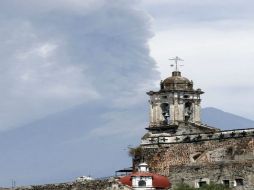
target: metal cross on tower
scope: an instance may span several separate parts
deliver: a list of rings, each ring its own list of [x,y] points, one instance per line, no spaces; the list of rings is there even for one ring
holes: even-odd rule
[[[184,60],[177,56],[176,57],[170,58],[168,59],[170,60],[174,60],[175,61],[175,65],[173,64],[169,65],[172,67],[175,66],[175,71],[178,71],[178,65],[178,61],[184,61]],[[179,66],[183,66],[184,65],[179,65]]]

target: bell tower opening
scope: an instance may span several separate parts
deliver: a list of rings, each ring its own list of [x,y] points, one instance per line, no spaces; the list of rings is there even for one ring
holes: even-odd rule
[[[188,101],[188,103],[187,101],[184,105],[184,118],[185,122],[189,122],[191,120],[193,111],[192,110],[192,103]]]
[[[160,105],[162,112],[162,114],[164,118],[163,124],[169,124],[170,115],[169,112],[169,104],[167,103],[163,103]]]

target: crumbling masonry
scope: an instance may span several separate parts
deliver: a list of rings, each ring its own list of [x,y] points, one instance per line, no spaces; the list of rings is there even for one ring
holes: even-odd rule
[[[146,133],[142,139],[139,151],[133,153],[133,160],[134,166],[141,161],[147,162],[152,171],[169,177],[173,185],[183,182],[187,183],[197,188],[205,184],[213,183],[220,183],[235,189],[254,190],[254,128],[222,131],[218,129],[201,123],[200,113],[201,109],[201,99],[200,95],[204,93],[201,89],[193,89],[193,82],[181,76],[181,72],[176,69],[172,74],[172,76],[167,78],[161,82],[159,91],[151,91],[147,93],[150,97],[150,123]]]

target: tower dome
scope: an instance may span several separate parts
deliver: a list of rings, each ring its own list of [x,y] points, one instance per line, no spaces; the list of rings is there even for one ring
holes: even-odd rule
[[[172,76],[167,78],[163,81],[161,83],[161,90],[167,90],[165,91],[176,90],[182,90],[186,91],[193,90],[193,82],[186,78],[181,76],[181,72],[179,71],[174,71],[173,73],[172,71]]]

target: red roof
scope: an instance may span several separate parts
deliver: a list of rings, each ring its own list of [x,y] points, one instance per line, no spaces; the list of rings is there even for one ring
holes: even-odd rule
[[[133,173],[124,177],[120,178],[120,180],[119,180],[122,184],[127,185],[131,187],[132,185],[132,180],[131,182],[132,177],[138,176],[143,177],[151,176],[152,178],[152,184],[154,188],[167,189],[172,186],[168,178],[164,176],[152,173],[146,172],[136,172],[134,173]]]
[[[131,175],[126,175],[128,176],[121,177],[119,180],[122,184],[127,185],[131,187],[132,186]]]

